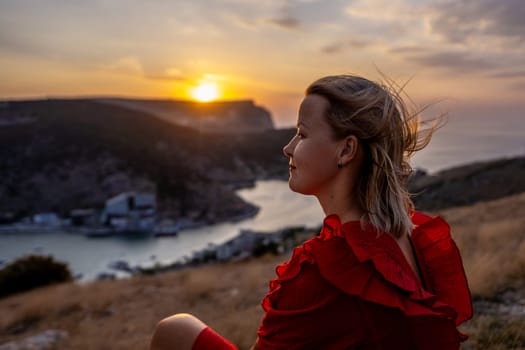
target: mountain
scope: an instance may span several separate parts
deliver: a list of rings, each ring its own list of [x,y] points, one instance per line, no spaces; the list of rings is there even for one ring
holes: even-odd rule
[[[95,101],[118,106],[132,110],[141,111],[150,114],[177,125],[190,127],[198,130],[218,133],[259,132],[265,130],[270,130],[274,128],[270,113],[265,109],[254,104],[252,100],[232,101],[221,101],[204,103],[189,101],[167,100],[146,100],[115,98],[102,98]]]
[[[282,153],[282,148],[294,133],[294,129],[282,130],[274,129],[266,114],[251,102],[225,102],[208,107],[173,101],[106,99],[52,99],[29,101],[11,101],[0,103],[0,219],[19,218],[39,212],[53,211],[67,217],[72,209],[103,207],[105,200],[119,193],[132,190],[156,192],[161,216],[175,219],[185,217],[205,222],[216,222],[253,213],[254,207],[237,196],[234,190],[239,187],[252,185],[256,179],[287,178],[287,160]],[[525,191],[525,157],[466,165],[431,175],[417,173],[408,184],[418,209],[433,211],[452,206],[467,205],[481,201],[490,200]],[[217,121],[221,115],[225,116],[213,132],[194,121],[212,114]],[[168,111],[168,105],[173,116],[183,115],[193,121],[185,124],[157,116],[160,110]],[[232,119],[232,109],[240,113]],[[233,133],[237,125],[244,125]]]
[[[435,174],[430,175],[419,172],[409,181],[409,191],[414,194],[414,203],[419,210],[434,211],[450,207],[470,205],[481,202],[493,200],[520,193],[525,192],[525,156],[511,158],[477,162],[444,170]]]
[[[282,177],[287,173],[287,160],[282,154],[282,147],[293,134],[293,130],[275,130],[259,107],[246,102],[223,103],[214,110],[215,119],[219,119],[218,110],[231,111],[239,106],[238,115],[232,119],[228,116],[221,127],[214,134],[206,128],[197,129],[171,122],[140,109],[93,99],[51,99],[30,101],[10,101],[0,104],[0,213],[19,218],[36,212],[53,211],[65,216],[74,208],[102,207],[105,200],[114,195],[128,190],[153,191],[157,193],[161,215],[173,218],[185,216],[200,220],[215,221],[242,214],[254,209],[233,193],[238,185],[250,185],[255,179]],[[253,124],[250,132],[220,132],[238,124],[243,124],[242,130]],[[201,111],[191,114],[189,104],[181,108],[185,115],[200,115]],[[261,125],[267,125],[260,131],[256,131]],[[248,120],[241,123],[242,115]],[[174,114],[177,108],[172,104]],[[139,100],[138,105],[145,103]]]

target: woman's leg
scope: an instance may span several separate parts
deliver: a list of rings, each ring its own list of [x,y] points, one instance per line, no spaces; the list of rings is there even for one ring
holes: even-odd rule
[[[195,341],[198,336],[207,326],[201,321],[195,317],[189,314],[176,314],[176,315],[166,318],[159,322],[155,329],[150,345],[150,350],[191,350]]]

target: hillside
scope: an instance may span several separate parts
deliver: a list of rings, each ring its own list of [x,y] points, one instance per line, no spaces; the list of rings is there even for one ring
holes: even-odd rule
[[[414,194],[415,206],[421,210],[436,210],[456,206],[462,206],[505,197],[514,194],[525,192],[525,157],[517,157],[515,158],[494,160],[474,163],[447,169],[431,175],[416,174],[409,183],[409,191]]]
[[[257,132],[274,129],[273,123],[269,112],[265,109],[254,104],[252,100],[230,101],[222,101],[203,103],[190,101],[172,100],[157,100],[113,98],[101,98],[94,101],[123,107],[132,110],[141,111],[155,116],[176,125],[184,126],[209,132],[231,134],[245,132]]]
[[[267,256],[245,262],[220,264],[169,272],[153,276],[84,284],[67,284],[40,289],[0,300],[0,344],[21,339],[48,329],[65,330],[69,336],[57,345],[55,349],[97,350],[110,349],[146,349],[155,325],[160,319],[176,312],[189,312],[194,313],[233,341],[242,349],[246,349],[254,342],[256,330],[262,316],[260,302],[266,291],[268,280],[274,277],[274,266],[284,260],[287,256]],[[475,300],[476,317],[461,328],[472,336],[463,349],[479,350],[516,349],[525,346],[525,269],[525,237],[522,232],[525,225],[525,193],[485,203],[451,209],[440,212],[451,224],[453,235],[462,253],[466,271]]]
[[[102,207],[106,199],[125,191],[156,191],[161,218],[187,218],[206,223],[217,222],[255,212],[254,207],[237,196],[234,191],[238,187],[250,186],[258,179],[287,178],[287,160],[282,153],[282,148],[294,133],[294,129],[274,130],[267,111],[249,101],[239,101],[204,104],[165,100],[96,99],[12,101],[0,104],[0,222],[21,218],[35,213],[52,211],[67,217],[72,209]],[[472,204],[525,191],[525,157],[466,165],[431,175],[416,174],[409,187],[417,207],[424,210],[436,210],[452,206]]]
[[[259,132],[228,134],[207,132],[177,125],[143,112],[91,100],[40,100],[3,103],[0,112],[0,214],[21,217],[35,212],[54,211],[66,216],[73,208],[99,207],[111,196],[127,190],[144,190],[157,192],[161,214],[175,218],[185,216],[211,222],[218,221],[247,212],[251,206],[235,195],[232,189],[242,185],[246,186],[261,178],[282,177],[287,171],[287,161],[282,155],[281,146],[287,142],[292,132],[270,129]],[[244,112],[251,113],[248,107],[244,106]]]

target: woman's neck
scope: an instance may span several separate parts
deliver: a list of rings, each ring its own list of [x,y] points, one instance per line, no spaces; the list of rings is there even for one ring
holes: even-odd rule
[[[325,210],[323,209],[326,216],[333,215],[337,215],[343,224],[344,223],[352,221],[358,221],[362,220],[364,213],[363,211],[357,210],[343,210],[339,211],[335,210]]]
[[[350,221],[361,220],[365,212],[359,205],[356,197],[351,195],[346,195],[342,192],[339,191],[330,193],[324,196],[319,195],[317,198],[326,216],[334,214],[338,216],[343,223]]]
[[[360,173],[361,165],[361,158],[355,159],[342,168],[332,180],[319,190],[316,196],[326,216],[333,214],[338,215],[340,219],[343,223],[348,221],[361,220],[366,212],[361,206],[357,192],[357,185],[362,174]]]

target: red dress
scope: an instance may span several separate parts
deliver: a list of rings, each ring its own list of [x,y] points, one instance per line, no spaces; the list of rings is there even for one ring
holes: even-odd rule
[[[257,350],[274,349],[369,349],[410,350],[414,349],[435,350],[459,349],[460,341],[467,339],[455,327],[472,316],[472,302],[458,249],[450,236],[448,224],[440,217],[432,218],[417,212],[412,216],[416,227],[411,236],[411,241],[423,280],[421,285],[395,240],[388,234],[379,234],[372,229],[364,229],[358,220],[342,224],[336,215],[326,217],[320,234],[296,248],[290,261],[277,267],[277,279],[270,281],[270,290],[261,304],[266,312],[258,331]]]

